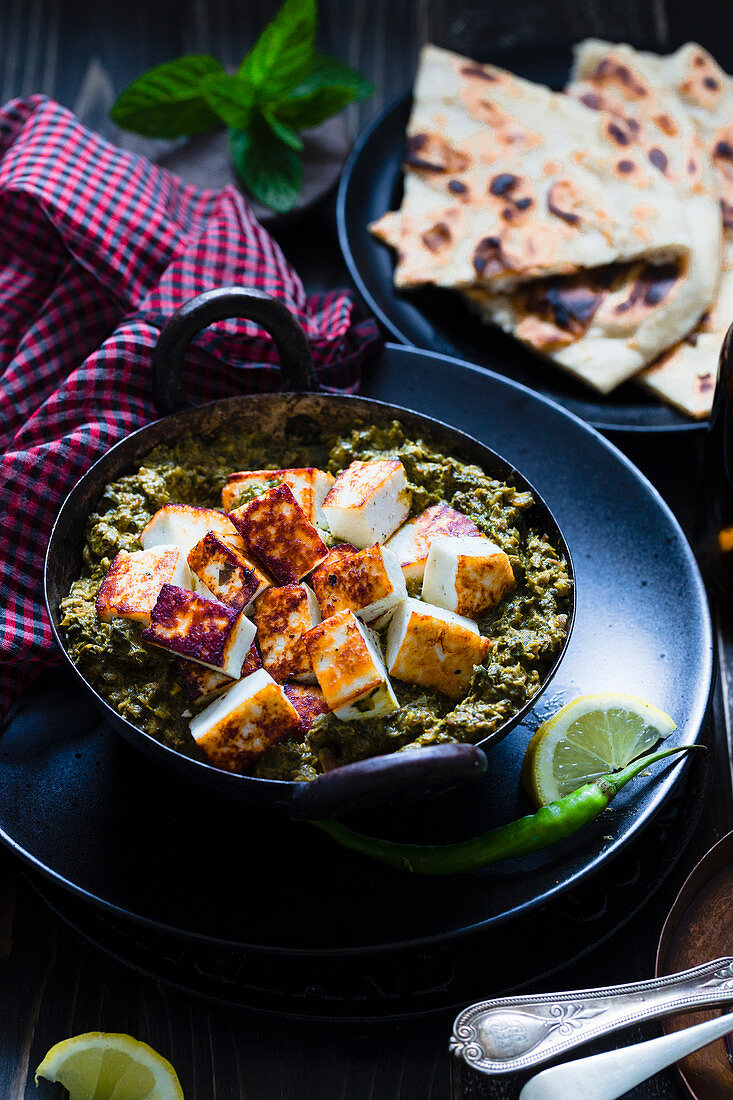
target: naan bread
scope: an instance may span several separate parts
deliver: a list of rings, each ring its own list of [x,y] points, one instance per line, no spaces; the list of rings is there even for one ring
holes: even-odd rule
[[[689,114],[712,160],[721,202],[725,241],[723,267],[717,298],[698,327],[684,340],[664,354],[658,361],[639,376],[640,383],[656,395],[696,418],[706,418],[711,410],[717,374],[719,351],[728,328],[733,319],[733,79],[725,73],[702,47],[690,42],[668,57],[645,53],[639,55],[657,83],[675,97],[677,113]],[[580,47],[575,65],[589,68],[608,45],[591,41]]]
[[[661,334],[670,338],[678,321],[687,317],[688,327],[684,339],[638,378],[652,392],[696,417],[708,414],[715,384],[710,385],[710,370],[704,359],[716,340],[713,327],[720,312],[712,308],[721,272],[722,225],[718,187],[709,154],[708,144],[677,90],[679,70],[689,67],[678,62],[678,55],[667,58],[634,50],[631,46],[588,40],[577,47],[568,92],[590,107],[615,118],[635,136],[631,147],[642,149],[651,164],[664,173],[682,197],[695,242],[686,277],[678,290],[676,307],[670,314],[663,310],[658,313]],[[706,327],[699,332],[699,339],[686,335],[703,313]],[[678,53],[687,55],[691,48],[686,46]],[[676,341],[665,339],[667,348]]]
[[[640,259],[666,263],[688,257],[693,241],[681,198],[669,181],[634,145],[634,137],[618,120],[572,99],[489,65],[481,65],[432,45],[424,47],[421,57],[409,126],[404,195],[400,211],[396,286],[403,288],[428,284],[456,288],[482,286],[493,291],[507,291],[528,280]]]
[[[670,333],[677,339],[691,328],[688,272],[673,264],[655,265],[643,263],[599,268],[576,276],[537,281],[508,295],[492,295],[479,288],[466,290],[464,294],[472,307],[484,320],[498,325],[533,350],[543,354],[599,392],[608,393],[653,360],[668,346]],[[695,307],[694,318],[699,317],[700,309]]]
[[[484,320],[498,325],[532,349],[549,358],[597,390],[606,393],[634,375],[691,330],[709,306],[715,294],[720,270],[721,218],[711,165],[700,143],[691,119],[680,108],[674,96],[639,70],[634,50],[597,44],[602,48],[571,91],[590,113],[600,113],[604,133],[615,127],[625,136],[623,150],[614,155],[614,171],[631,183],[636,178],[661,176],[666,187],[675,189],[689,235],[694,227],[695,250],[683,262],[613,264],[572,275],[532,281],[516,288],[511,294],[496,294],[479,281],[461,290],[472,308]],[[403,211],[387,213],[372,229],[381,239],[397,249],[404,247]],[[627,81],[611,78],[620,68]]]
[[[733,250],[728,246],[717,298],[699,326],[681,342],[663,354],[661,358],[639,375],[638,381],[650,392],[696,419],[704,419],[710,415],[718,372],[718,359],[724,337],[733,319]]]

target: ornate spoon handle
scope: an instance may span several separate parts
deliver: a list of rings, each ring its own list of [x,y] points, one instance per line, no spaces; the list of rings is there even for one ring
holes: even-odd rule
[[[733,958],[726,957],[677,974],[632,984],[577,991],[502,998],[476,1003],[463,1010],[455,1020],[450,1045],[451,1051],[479,1071],[488,1074],[502,1074],[529,1069],[600,1036],[648,1019],[700,1007],[733,1004]]]

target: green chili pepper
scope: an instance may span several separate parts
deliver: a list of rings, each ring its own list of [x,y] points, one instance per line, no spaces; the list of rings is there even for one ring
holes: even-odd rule
[[[687,751],[700,746],[682,746],[652,753],[632,763],[622,770],[602,777],[541,808],[537,812],[465,841],[440,846],[396,843],[356,832],[335,821],[312,821],[315,825],[345,847],[401,870],[427,875],[440,875],[470,872],[499,861],[516,858],[538,851],[574,834],[585,825],[595,820],[624,786],[649,766],[666,757]]]

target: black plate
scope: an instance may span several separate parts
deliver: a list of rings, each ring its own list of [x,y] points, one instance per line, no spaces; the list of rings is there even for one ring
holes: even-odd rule
[[[682,763],[658,771],[662,778],[638,780],[597,824],[553,850],[457,879],[415,879],[349,855],[306,824],[295,824],[262,810],[253,811],[186,783],[137,754],[103,723],[66,674],[59,672],[26,693],[0,740],[0,831],[6,843],[58,883],[124,915],[184,935],[279,952],[362,952],[444,939],[527,912],[585,878],[638,832],[661,806],[681,773]],[[529,476],[555,513],[574,555],[578,588],[577,623],[568,651],[548,693],[529,718],[489,753],[489,773],[478,784],[424,803],[385,809],[359,820],[362,827],[420,839],[447,840],[474,833],[528,811],[528,802],[518,789],[519,765],[533,726],[577,694],[614,688],[634,692],[673,714],[681,730],[673,740],[692,744],[698,737],[708,703],[712,676],[712,637],[706,598],[694,559],[674,517],[651,485],[614,447],[580,421],[526,389],[481,369],[412,349],[390,346],[371,363],[363,393],[444,418],[496,448]]]
[[[651,397],[630,381],[606,397],[595,393],[553,365],[530,353],[522,345],[496,328],[480,322],[457,295],[434,287],[402,293],[393,287],[393,252],[370,235],[366,226],[400,203],[402,191],[402,157],[412,98],[409,93],[392,104],[370,124],[358,140],[344,168],[338,193],[337,214],[340,246],[357,291],[388,333],[402,343],[467,359],[516,380],[550,397],[600,430],[660,432],[701,429],[705,422],[694,421]],[[565,44],[494,52],[486,59],[525,77],[560,89],[566,83],[571,61],[571,47]]]
[[[578,961],[613,936],[640,912],[673,870],[699,822],[714,769],[711,754],[695,754],[683,780],[643,834],[605,864],[602,870],[539,911],[448,942],[361,957],[290,956],[277,960],[268,954],[177,938],[114,916],[33,875],[31,882],[54,912],[95,946],[146,975],[179,989],[229,1006],[300,1018],[362,1023],[456,1011],[477,1000],[532,989]],[[707,745],[712,733],[710,721],[702,732]]]

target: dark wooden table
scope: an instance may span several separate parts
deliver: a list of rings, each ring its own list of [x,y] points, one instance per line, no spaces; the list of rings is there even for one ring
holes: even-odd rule
[[[353,1027],[292,1022],[218,1007],[165,988],[108,958],[73,934],[39,899],[11,854],[0,852],[0,1098],[7,1100],[54,1095],[49,1085],[35,1091],[32,1071],[53,1042],[86,1030],[129,1031],[165,1053],[177,1068],[188,1100],[439,1100],[516,1095],[516,1081],[489,1081],[456,1064],[452,1078],[447,1047],[451,1017],[430,1018],[421,1022]],[[428,39],[476,54],[490,44],[599,35],[667,49],[692,36],[714,50],[723,37],[733,37],[733,9],[730,4],[570,0],[530,0],[504,5],[472,0],[321,0],[320,45],[371,75],[377,85],[375,100],[350,117],[352,130],[410,81],[419,44]],[[233,66],[276,6],[271,0],[168,0],[95,3],[90,0],[6,0],[0,7],[0,93],[4,99],[41,90],[78,111],[97,101],[105,87],[112,96],[144,68],[183,52],[211,52]],[[671,876],[640,913],[607,944],[553,979],[545,988],[574,988],[651,976],[661,924],[681,883],[698,858],[733,825],[725,707],[733,697],[733,617],[721,611],[717,623],[723,672],[714,703],[714,782],[697,829]],[[687,525],[699,480],[702,440],[614,439],[648,474]],[[332,202],[327,202],[304,222],[276,234],[310,289],[343,284],[347,279],[336,239]],[[674,1072],[665,1073],[629,1095],[674,1100],[685,1095]],[[657,1033],[651,1026],[628,1035],[630,1041]]]

